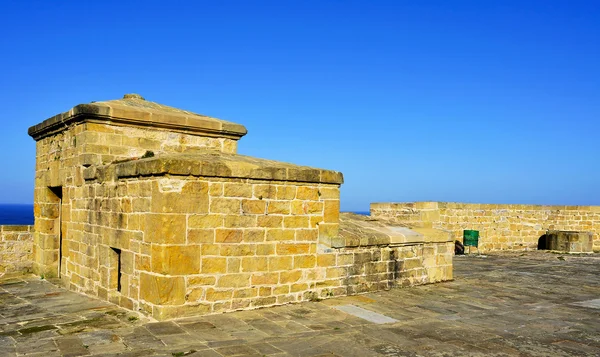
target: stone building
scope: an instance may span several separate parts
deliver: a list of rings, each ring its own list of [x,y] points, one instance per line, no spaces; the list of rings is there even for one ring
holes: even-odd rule
[[[79,105],[30,128],[29,133],[36,141],[36,168],[34,204],[33,272],[46,277],[58,277],[67,288],[105,299],[130,309],[140,310],[159,319],[220,312],[286,303],[452,279],[453,244],[450,233],[429,228],[416,228],[339,212],[339,190],[343,180],[342,173],[238,155],[236,142],[247,133],[244,126],[147,101],[139,95],[125,95],[123,99]]]

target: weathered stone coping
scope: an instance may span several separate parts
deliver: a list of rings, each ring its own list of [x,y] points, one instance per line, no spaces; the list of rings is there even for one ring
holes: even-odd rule
[[[318,183],[343,184],[343,176],[341,172],[314,168],[275,161],[234,154],[229,154],[207,150],[206,152],[190,154],[173,154],[143,159],[120,162],[98,167],[89,167],[84,170],[84,179],[89,180],[109,181],[119,178],[146,176],[174,175],[231,178]]]
[[[380,210],[401,208],[428,209],[497,209],[520,210],[578,210],[585,211],[600,212],[600,206],[588,206],[566,205],[544,205],[522,204],[490,204],[470,203],[448,202],[424,201],[420,202],[394,202],[372,203],[370,205],[371,209],[376,209]]]
[[[394,246],[419,244],[452,242],[453,240],[450,232],[437,229],[415,227],[405,224],[394,223],[383,219],[377,219],[367,216],[344,212],[340,214],[340,219],[339,238],[333,240],[332,244],[333,248],[377,246]]]
[[[206,116],[183,110],[144,100],[140,95],[126,94],[123,99],[98,102],[93,102],[89,104],[80,104],[67,111],[54,116],[36,125],[29,128],[28,132],[36,141],[67,129],[72,124],[83,122],[91,122],[108,123],[116,125],[124,125],[159,128],[181,132],[200,134],[204,136],[223,137],[238,140],[247,133],[246,128],[242,125]]]
[[[33,225],[15,225],[3,224],[5,225],[0,224],[0,232],[33,232]]]

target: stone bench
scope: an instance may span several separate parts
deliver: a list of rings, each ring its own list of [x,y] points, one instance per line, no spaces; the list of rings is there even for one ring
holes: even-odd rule
[[[549,250],[573,253],[593,253],[593,233],[589,232],[568,231],[550,230],[545,234],[545,248]]]

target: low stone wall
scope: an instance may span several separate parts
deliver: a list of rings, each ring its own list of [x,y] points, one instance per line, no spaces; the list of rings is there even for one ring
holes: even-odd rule
[[[33,260],[32,250],[33,242],[33,226],[0,225],[0,277],[6,274],[19,273],[26,273],[31,271]]]
[[[455,239],[462,241],[463,230],[468,229],[480,231],[479,248],[480,252],[502,250],[514,250],[537,249],[539,239],[550,230],[589,232],[593,233],[593,250],[600,250],[600,206],[564,206],[477,204],[434,202],[415,202],[411,203],[371,203],[371,216],[375,218],[382,218],[401,223],[408,223],[418,226],[447,230],[453,233]]]

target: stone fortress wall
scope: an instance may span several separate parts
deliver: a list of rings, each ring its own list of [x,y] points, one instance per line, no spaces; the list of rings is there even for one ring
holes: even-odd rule
[[[33,256],[33,226],[25,225],[0,225],[0,277],[6,275],[32,272]]]
[[[340,212],[340,187],[343,181],[342,173],[238,155],[236,142],[247,133],[244,126],[146,101],[138,95],[126,95],[123,99],[79,105],[28,129],[37,143],[34,197],[34,227],[0,227],[0,273],[31,270],[42,277],[57,278],[69,289],[105,299],[129,309],[141,311],[160,320],[185,316],[237,310],[451,280],[455,238],[461,238],[463,228],[481,231],[480,251],[536,248],[538,238],[549,230],[592,231],[597,249],[600,211],[597,207],[486,205],[428,202],[371,204],[371,217]]]
[[[450,231],[456,239],[462,241],[463,230],[467,229],[480,231],[479,248],[480,252],[503,250],[516,250],[537,249],[539,239],[551,230],[589,232],[593,233],[593,250],[600,251],[600,206],[552,206],[508,204],[482,204],[435,202],[413,202],[411,203],[372,203],[370,208],[371,216],[375,218],[383,218],[398,222],[409,223],[417,226],[430,227]]]
[[[81,105],[29,129],[37,144],[34,213],[33,271],[40,275],[59,278],[70,289],[105,299],[130,309],[140,310],[159,319],[237,310],[412,285],[452,280],[452,242],[448,233],[397,231],[352,217],[339,218],[339,189],[343,179],[341,173],[237,155],[237,141],[247,132],[243,126],[148,102],[138,96],[126,96],[120,100]]]

